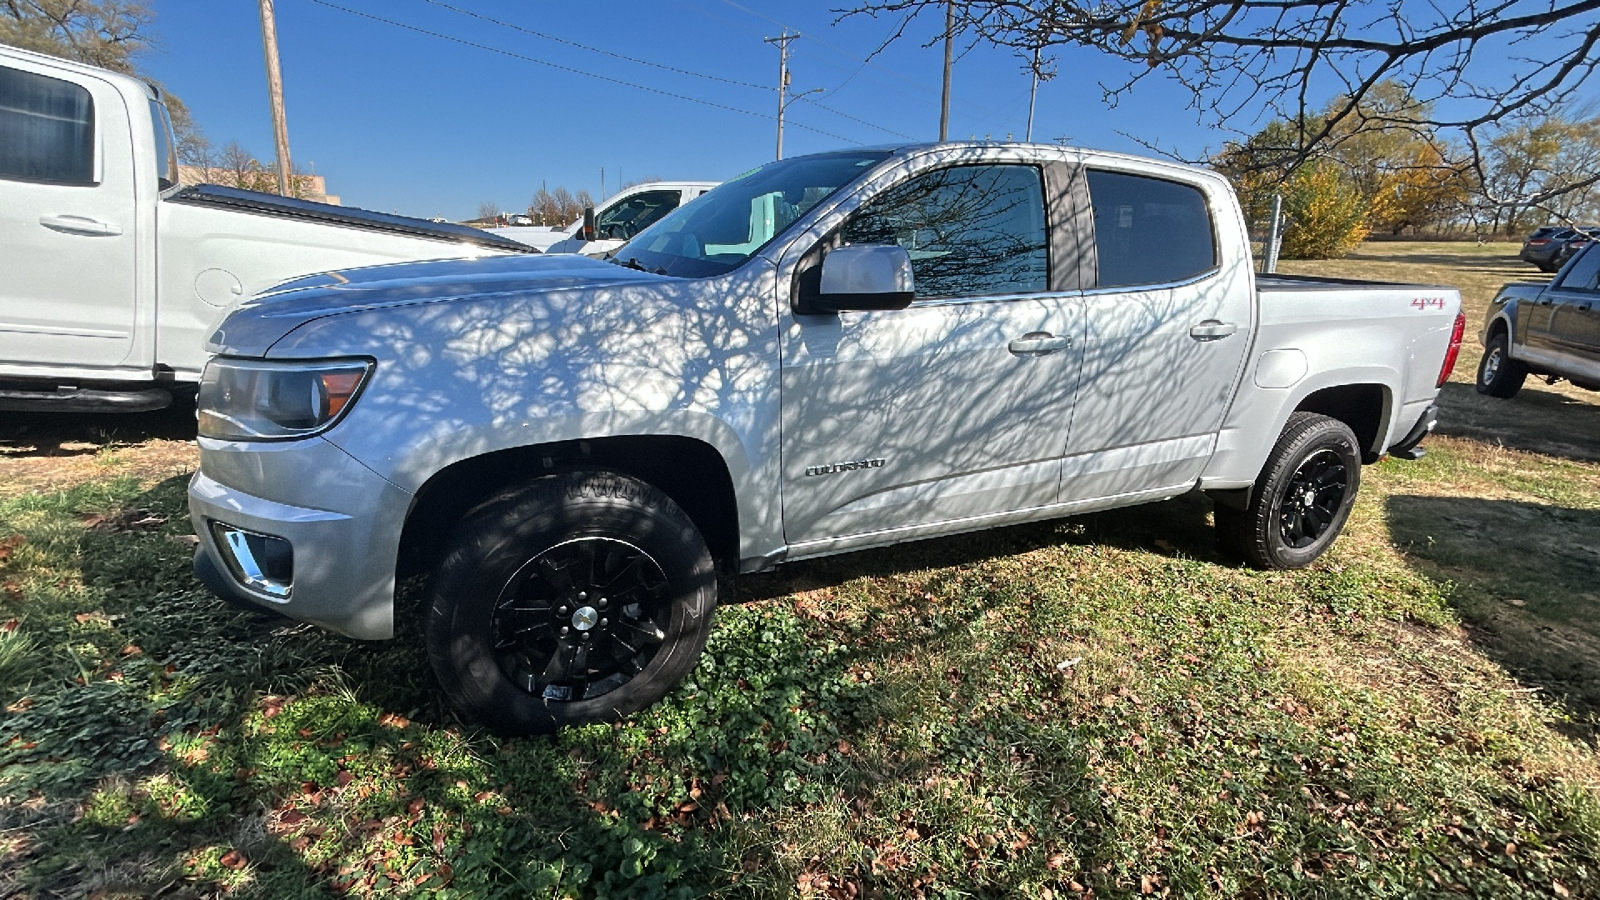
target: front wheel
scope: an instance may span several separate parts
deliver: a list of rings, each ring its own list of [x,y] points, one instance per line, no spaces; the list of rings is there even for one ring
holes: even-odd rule
[[[1361,458],[1355,435],[1343,422],[1315,413],[1297,412],[1292,414],[1267,460],[1243,510],[1217,505],[1214,516],[1222,546],[1255,567],[1267,569],[1296,569],[1308,565],[1328,550],[1344,526],[1359,489]]]
[[[1508,350],[1508,337],[1505,331],[1498,331],[1487,340],[1484,354],[1480,362],[1475,388],[1479,393],[1498,398],[1509,398],[1515,395],[1523,385],[1528,374],[1527,365],[1510,357]]]
[[[482,505],[464,518],[433,578],[426,636],[430,660],[445,694],[460,713],[503,734],[549,733],[563,726],[615,720],[657,701],[691,671],[707,639],[717,594],[714,567],[707,545],[687,515],[664,493],[640,481],[614,472],[592,471],[546,476]]]

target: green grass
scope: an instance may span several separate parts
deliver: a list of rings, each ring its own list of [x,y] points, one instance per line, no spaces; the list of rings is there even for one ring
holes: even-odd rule
[[[1600,768],[1594,750],[1600,650],[1593,609],[1600,464],[1448,437],[1422,461],[1368,467],[1360,503],[1334,553],[1304,572],[1261,574],[1233,566],[1214,553],[1206,502],[1197,498],[797,564],[740,583],[740,597],[721,608],[703,663],[668,700],[622,724],[571,730],[551,739],[504,740],[461,726],[440,706],[415,627],[416,584],[406,586],[400,637],[370,645],[224,608],[191,581],[182,478],[138,476],[136,440],[75,486],[0,498],[0,896],[148,896],[773,897],[1248,896],[1253,897],[1600,896]]]

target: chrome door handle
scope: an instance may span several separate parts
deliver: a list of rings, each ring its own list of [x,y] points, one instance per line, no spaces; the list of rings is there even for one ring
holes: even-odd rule
[[[1008,349],[1012,354],[1020,356],[1040,356],[1070,348],[1072,342],[1069,336],[1054,336],[1048,332],[1031,332],[1020,338],[1011,340],[1008,344]]]
[[[1220,339],[1234,334],[1238,329],[1234,323],[1226,323],[1213,319],[1204,321],[1192,327],[1189,332],[1190,336],[1199,341],[1207,341]]]
[[[43,216],[38,220],[41,225],[56,231],[93,236],[114,236],[122,234],[122,230],[119,226],[80,216],[64,215],[62,216]]]

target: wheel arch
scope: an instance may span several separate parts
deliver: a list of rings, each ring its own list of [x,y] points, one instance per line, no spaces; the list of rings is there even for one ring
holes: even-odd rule
[[[1290,412],[1307,412],[1321,414],[1342,422],[1352,430],[1363,453],[1363,462],[1370,464],[1381,458],[1392,417],[1393,394],[1389,386],[1381,383],[1369,382],[1335,385],[1314,391],[1302,398]]]
[[[416,493],[406,518],[400,541],[400,567],[402,576],[427,571],[438,561],[460,517],[506,487],[543,474],[587,468],[608,469],[645,481],[668,495],[694,521],[719,565],[737,565],[739,554],[739,516],[736,493],[729,464],[715,447],[699,439],[676,435],[629,435],[561,441],[510,448],[459,460],[432,475]]]

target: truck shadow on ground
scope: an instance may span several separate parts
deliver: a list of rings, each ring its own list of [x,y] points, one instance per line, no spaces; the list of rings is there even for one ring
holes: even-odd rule
[[[1444,385],[1439,396],[1440,411],[1438,433],[1469,438],[1513,449],[1583,461],[1600,461],[1600,445],[1594,438],[1600,434],[1600,394],[1576,389],[1554,390],[1530,377],[1525,388],[1510,400],[1479,395],[1473,385],[1451,382]]]
[[[0,413],[0,455],[13,458],[30,456],[51,457],[91,454],[110,443],[134,444],[153,439],[192,441],[196,435],[195,406],[192,400],[180,399],[165,409],[146,413],[97,414],[10,412]]]
[[[1560,729],[1593,744],[1600,719],[1600,544],[1600,511],[1525,502],[1476,498],[1397,495],[1387,499],[1386,512],[1395,545],[1425,574],[1453,584],[1450,600],[1469,627],[1472,640],[1482,652],[1525,683],[1563,701],[1578,722]]]
[[[888,547],[858,551],[785,564],[774,571],[740,578],[735,603],[766,600],[801,591],[838,586],[858,578],[877,578],[939,568],[958,567],[1060,545],[1105,545],[1169,556],[1182,556],[1228,564],[1234,562],[1219,552],[1210,518],[1212,502],[1197,491],[1171,500],[959,535],[914,541]]]

